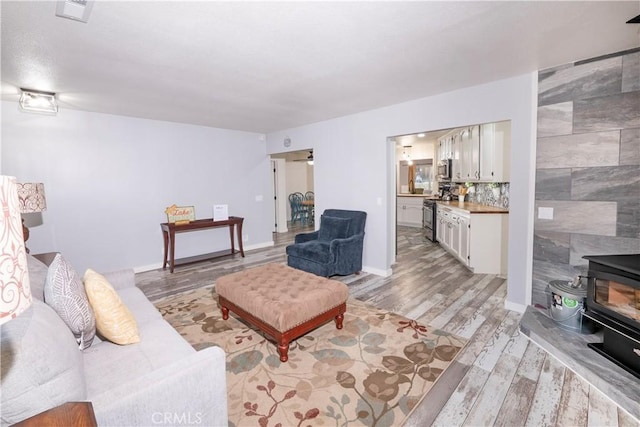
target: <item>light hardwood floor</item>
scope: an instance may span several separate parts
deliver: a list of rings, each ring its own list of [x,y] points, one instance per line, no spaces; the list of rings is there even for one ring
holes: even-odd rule
[[[379,307],[457,334],[469,339],[469,343],[412,414],[405,425],[419,427],[432,425],[441,426],[640,426],[639,422],[518,332],[518,325],[521,315],[504,309],[506,286],[504,278],[494,275],[472,274],[439,246],[424,239],[417,228],[399,227],[397,264],[393,268],[393,275],[385,278],[365,273],[343,277],[334,277],[348,284],[351,296]],[[274,235],[274,247],[246,252],[246,258],[236,257],[178,267],[173,275],[166,270],[156,270],[137,274],[136,283],[151,300],[212,283],[222,275],[270,262],[282,262],[286,259],[284,249],[302,229],[293,229],[288,233]]]

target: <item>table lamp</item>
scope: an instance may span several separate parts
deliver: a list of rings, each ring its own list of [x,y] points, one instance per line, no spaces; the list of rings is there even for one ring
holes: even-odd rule
[[[18,195],[18,188],[15,177],[0,176],[0,304],[0,324],[6,323],[17,316],[29,307],[32,302],[24,241],[21,231],[21,213]]]
[[[46,202],[43,183],[17,183],[20,212],[23,213],[36,213],[46,210]],[[26,246],[26,242],[29,237],[29,229],[24,224],[24,218],[22,224],[25,246],[26,253],[29,253],[29,249]]]

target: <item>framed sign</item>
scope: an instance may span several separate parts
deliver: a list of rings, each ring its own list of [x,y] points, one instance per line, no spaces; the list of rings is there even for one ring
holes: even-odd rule
[[[182,224],[186,224],[192,221],[195,221],[195,206],[178,206],[174,205],[170,206],[165,209],[165,212],[167,216],[167,221],[170,223]]]
[[[228,220],[228,205],[214,205],[213,212],[213,220],[216,221],[221,221]]]

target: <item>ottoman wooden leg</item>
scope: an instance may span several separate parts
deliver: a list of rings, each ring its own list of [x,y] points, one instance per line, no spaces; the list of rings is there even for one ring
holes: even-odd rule
[[[222,316],[223,320],[227,320],[229,316],[228,317],[229,311],[229,309],[223,306],[221,306],[221,308]]]
[[[280,342],[278,345],[278,350],[280,357],[280,361],[284,363],[287,362],[288,358],[289,342]]]
[[[343,327],[343,323],[344,315],[342,314],[340,314],[335,317],[336,327],[338,329],[342,329]]]

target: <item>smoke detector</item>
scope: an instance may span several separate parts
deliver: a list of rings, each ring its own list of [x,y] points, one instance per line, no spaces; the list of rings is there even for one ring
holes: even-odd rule
[[[56,16],[86,23],[88,19],[93,6],[94,0],[58,0],[56,8]]]

